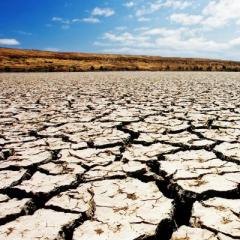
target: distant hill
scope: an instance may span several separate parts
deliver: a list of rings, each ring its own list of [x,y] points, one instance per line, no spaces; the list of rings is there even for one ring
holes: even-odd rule
[[[35,50],[28,50],[5,48],[0,48],[0,72],[56,72],[61,71],[65,72],[86,71],[154,71],[240,71],[240,62],[194,58],[182,58],[166,57],[144,56],[121,55],[103,54],[72,53],[43,51]]]

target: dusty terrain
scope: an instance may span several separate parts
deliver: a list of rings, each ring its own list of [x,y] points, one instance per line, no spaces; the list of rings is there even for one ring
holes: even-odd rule
[[[124,55],[104,54],[82,53],[55,52],[32,50],[15,49],[5,48],[0,48],[0,72],[70,72],[93,71],[139,71],[240,71],[240,62],[215,60],[213,59],[187,58],[182,58],[150,56],[140,56]]]
[[[227,240],[240,239],[240,110],[240,73],[150,73],[142,72],[116,73],[58,73],[0,74],[0,151],[0,239],[9,240],[60,240],[171,240]]]

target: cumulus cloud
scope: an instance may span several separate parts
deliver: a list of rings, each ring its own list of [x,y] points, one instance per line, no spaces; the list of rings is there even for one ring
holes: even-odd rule
[[[115,26],[95,41],[94,45],[104,48],[106,50],[110,49],[114,52],[136,53],[161,55],[165,53],[175,56],[190,56],[199,56],[203,55],[211,57],[218,55],[226,56],[232,53],[232,57],[240,48],[240,39],[239,34],[235,29],[240,23],[240,0],[211,0],[199,3],[195,0],[143,0],[139,1],[133,0],[124,0],[122,6],[128,8],[127,15],[121,17],[125,17],[135,25],[130,24],[128,28]],[[116,13],[114,10],[108,7],[103,8],[97,6],[89,11],[89,15],[84,18],[78,19],[64,19],[56,16],[52,20],[66,26],[79,22],[92,23],[100,23],[104,18],[112,16]],[[225,26],[231,26],[232,34],[228,32],[222,39],[218,38],[219,31],[222,31]],[[130,26],[135,26],[132,30]]]
[[[182,13],[175,13],[170,16],[170,20],[174,22],[179,23],[183,25],[195,25],[201,23],[203,19],[203,16],[199,15],[193,15]]]
[[[114,15],[115,13],[115,11],[113,9],[109,8],[105,8],[95,7],[91,12],[90,16],[85,18],[81,19],[82,22],[89,23],[93,24],[100,23],[100,19],[98,18],[103,17],[109,17]]]
[[[232,21],[240,21],[240,1],[238,0],[213,0],[209,2],[209,3],[203,10],[203,12],[202,12],[206,19],[202,22],[202,24],[208,27],[213,28],[221,27],[231,22]]]
[[[136,5],[135,4],[133,1],[128,1],[130,2],[127,2],[124,4],[123,5],[128,8],[131,8]]]
[[[15,39],[0,39],[0,45],[10,45],[8,46],[15,45],[20,45],[20,42]]]
[[[93,9],[91,15],[94,16],[98,16],[109,17],[115,14],[115,11],[113,9],[109,8],[101,8],[97,7]]]
[[[66,29],[70,28],[70,25],[78,23],[87,23],[94,24],[99,23],[101,22],[99,18],[102,17],[109,17],[115,14],[115,12],[113,9],[109,8],[103,8],[95,7],[91,12],[91,13],[88,17],[82,18],[64,19],[61,17],[54,16],[51,20],[54,22],[61,24],[62,24],[62,29]]]
[[[182,10],[192,5],[192,3],[191,1],[175,0],[169,0],[163,1],[159,0],[155,0],[153,1],[149,1],[145,4],[136,10],[136,16],[138,17],[152,14],[158,11],[163,8],[167,8],[180,9]]]
[[[150,3],[150,4],[140,7],[142,8],[137,9],[136,14],[137,17],[141,17],[142,16],[151,14],[159,10],[162,6],[162,4],[160,3]]]
[[[186,8],[191,6],[192,4],[192,2],[190,1],[174,0],[168,0],[164,3],[163,4],[164,7],[169,7],[177,9],[181,9],[182,10]]]
[[[184,25],[200,25],[205,28],[210,29],[219,28],[224,26],[228,24],[232,21],[237,24],[240,23],[240,1],[238,0],[212,0],[206,5],[198,15],[194,15],[183,13],[175,13],[170,16],[170,21],[178,23]]]
[[[186,32],[186,28],[171,29],[163,28],[153,28],[151,29],[143,30],[143,31],[139,33],[144,36],[155,37],[155,39],[161,38],[159,39],[166,38],[180,39],[185,32]]]
[[[107,32],[107,33],[104,34],[103,39],[108,40],[113,42],[117,42],[121,43],[130,44],[134,43],[138,41],[139,42],[143,42],[147,40],[148,38],[149,37],[141,36],[137,36],[134,34],[127,32],[126,32],[120,34],[116,34]]]
[[[233,39],[230,41],[230,45],[234,47],[239,49],[240,47],[240,37],[236,37],[238,38]]]
[[[116,53],[133,53],[147,54],[162,55],[164,52],[173,56],[178,56],[183,54],[186,56],[199,56],[204,54],[206,56],[217,56],[223,51],[232,52],[236,49],[240,48],[240,38],[234,38],[228,42],[223,42],[210,39],[202,36],[198,36],[195,32],[188,28],[175,28],[170,29],[166,28],[156,28],[144,29],[144,28],[137,31],[131,32],[124,32],[120,33],[108,32],[104,34],[102,38],[104,43],[99,42],[95,42],[95,45],[104,46],[105,50],[110,49]]]

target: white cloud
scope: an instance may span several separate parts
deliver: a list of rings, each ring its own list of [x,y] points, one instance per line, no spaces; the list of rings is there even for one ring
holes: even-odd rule
[[[15,39],[0,39],[0,45],[20,45],[20,42]]]
[[[115,44],[116,43],[120,45],[120,46],[124,45],[125,46],[133,46],[136,44],[139,46],[146,47],[150,47],[149,43],[147,42],[148,38],[148,36],[143,36],[134,34],[127,32],[125,32],[120,34],[116,34],[108,32],[104,34],[103,39],[110,42],[111,43]],[[105,43],[106,45],[106,42]]]
[[[144,36],[159,37],[169,37],[179,39],[186,30],[185,28],[172,29],[162,28],[153,28],[145,31],[142,31],[140,34]]]
[[[72,21],[73,23],[80,22],[90,23],[93,24],[100,23],[100,19],[97,17],[109,17],[115,14],[114,10],[110,8],[103,8],[95,7],[92,11],[90,16],[82,19],[73,19]]]
[[[199,15],[192,15],[181,13],[175,13],[170,16],[170,20],[174,22],[179,23],[183,25],[195,25],[201,23],[203,19],[203,16]]]
[[[140,17],[136,19],[140,22],[148,22],[152,19],[150,18],[144,17]]]
[[[64,30],[65,30],[69,29],[71,24],[73,23],[72,20],[66,19],[64,19],[60,17],[52,17],[51,21],[52,19],[52,23],[53,22],[60,24],[61,24],[61,28]]]
[[[62,24],[61,28],[63,29],[67,29],[70,28],[70,25],[78,23],[83,23],[81,22],[93,24],[100,23],[100,21],[99,17],[109,17],[115,14],[115,12],[113,9],[109,8],[103,8],[95,7],[91,12],[91,14],[87,17],[81,19],[79,18],[68,19],[64,19],[60,17],[52,17],[51,21]]]
[[[206,18],[202,23],[204,26],[212,28],[222,27],[222,26],[226,25],[232,21],[240,21],[240,1],[238,0],[213,0],[209,2],[209,3],[203,10],[203,14]]]
[[[192,3],[191,1],[175,0],[167,0],[163,2],[162,0],[153,0],[155,1],[150,1],[146,4],[142,6],[143,7],[137,9],[136,14],[137,17],[148,15],[152,14],[158,11],[162,8],[166,8],[181,9],[181,10],[186,8],[192,5]]]
[[[135,3],[132,1],[128,1],[130,2],[127,2],[124,4],[123,5],[128,8],[131,8],[135,6]]]
[[[93,24],[100,23],[100,20],[97,18],[93,17],[89,17],[87,18],[83,18],[82,21],[86,23],[92,23]]]
[[[119,42],[123,43],[121,42],[129,43],[133,41],[142,40],[140,41],[147,39],[144,37],[137,37],[132,34],[128,32],[125,32],[121,34],[117,35],[116,34],[107,32],[107,33],[104,34],[103,39],[105,39],[115,42]]]
[[[59,17],[52,17],[52,21],[60,21],[60,23],[63,19]]]
[[[52,20],[54,22],[62,24],[61,28],[66,30],[70,28],[70,25],[83,22],[88,23],[94,24],[95,23],[100,23],[100,20],[98,18],[91,16],[89,17],[87,17],[82,19],[76,18],[68,20],[70,19],[64,19],[60,17],[53,17]]]
[[[160,38],[156,40],[157,46],[160,48],[166,48],[174,50],[175,52],[184,50],[187,52],[199,52],[200,48],[202,51],[209,52],[216,52],[228,49],[228,45],[226,43],[222,43],[211,40],[208,40],[202,37],[202,38],[195,37],[186,39],[180,38],[182,39],[178,39],[171,37],[163,37],[165,38]]]
[[[162,4],[160,3],[151,3],[142,7],[136,11],[136,16],[139,17],[146,15],[152,14],[153,13],[159,10],[162,6]]]
[[[109,17],[115,14],[115,11],[113,9],[109,8],[101,8],[97,7],[93,9],[91,15],[94,16],[100,16]]]
[[[198,36],[195,32],[190,29],[186,28],[175,28],[177,29],[159,28],[146,29],[142,28],[144,29],[139,29],[133,33],[129,32],[119,33],[108,32],[104,34],[103,38],[104,42],[95,42],[95,45],[100,46],[105,48],[104,51],[110,51],[117,53],[141,54],[160,55],[165,54],[175,56],[193,56],[197,57],[202,56],[220,56],[222,52],[234,53],[238,49],[240,48],[240,38],[234,38],[228,42],[212,40],[202,36]]]
[[[72,19],[72,23],[77,23],[82,22],[82,19],[76,18],[74,19]]]
[[[192,4],[192,2],[190,1],[174,0],[168,0],[162,5],[165,7],[169,7],[177,9],[181,9],[182,10],[186,8],[191,6]]]
[[[240,37],[239,37],[237,38],[236,38],[230,41],[230,45],[236,47],[240,47]]]
[[[67,24],[71,24],[71,20],[66,19],[66,20],[60,17],[53,17],[52,20],[54,22],[58,22],[62,24],[69,25]]]
[[[205,1],[205,5],[195,0],[153,0],[129,1],[125,0],[124,7],[129,2],[129,8],[133,8],[130,13],[132,17],[129,16],[129,21],[136,21],[141,22],[148,21],[148,24],[137,24],[138,28],[132,29],[129,27],[125,30],[120,31],[116,28],[104,34],[100,41],[94,43],[106,51],[118,53],[140,54],[161,55],[182,56],[201,57],[199,56],[210,57],[226,57],[231,58],[231,56],[236,59],[236,53],[240,51],[240,41],[239,32],[236,31],[237,25],[240,25],[240,0],[213,0]],[[169,21],[167,24],[163,21],[159,24],[160,27],[156,27],[157,12],[164,11],[168,8],[163,17],[167,11],[168,15],[165,19]],[[224,30],[225,25],[231,28],[220,38],[218,37]],[[176,28],[176,23],[183,25]],[[171,28],[165,27],[172,23]],[[149,25],[146,29],[144,25]],[[190,10],[185,8],[191,7]]]
[[[179,23],[183,25],[196,25],[198,24],[207,29],[210,29],[219,28],[229,24],[232,22],[236,24],[240,24],[240,0],[211,0],[203,9],[198,15],[194,15],[183,13],[175,13],[170,16],[170,20],[174,22]]]

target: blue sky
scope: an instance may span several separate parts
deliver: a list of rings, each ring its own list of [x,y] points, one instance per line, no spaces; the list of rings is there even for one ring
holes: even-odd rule
[[[240,60],[240,0],[54,0],[0,0],[1,13],[0,18],[0,46],[33,49],[65,51],[132,54],[189,57],[204,57]]]

